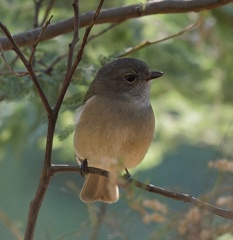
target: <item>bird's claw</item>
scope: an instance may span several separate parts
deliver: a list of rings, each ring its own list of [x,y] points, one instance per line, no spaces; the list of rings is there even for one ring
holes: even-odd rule
[[[125,168],[125,172],[126,172],[124,176],[125,176],[126,179],[130,181],[132,179],[131,175],[127,169],[128,168]]]
[[[81,160],[80,169],[80,173],[83,178],[88,172],[88,163],[86,159],[85,158],[82,162]]]

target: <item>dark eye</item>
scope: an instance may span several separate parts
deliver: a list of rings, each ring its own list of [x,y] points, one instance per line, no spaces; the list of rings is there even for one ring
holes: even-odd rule
[[[135,75],[131,74],[125,76],[126,81],[130,82],[131,83],[135,81],[136,77]]]

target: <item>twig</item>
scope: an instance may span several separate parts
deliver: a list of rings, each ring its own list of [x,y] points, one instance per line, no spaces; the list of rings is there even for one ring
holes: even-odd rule
[[[81,172],[80,166],[74,165],[74,166],[63,164],[52,164],[50,170],[50,171],[52,175],[59,172]],[[88,172],[86,173],[98,174],[103,176],[108,177],[109,174],[108,171],[101,169],[92,167],[88,167]]]
[[[125,20],[121,20],[123,21],[120,21],[116,23],[111,24],[110,26],[105,29],[104,29],[98,33],[89,37],[87,41],[89,42],[90,41],[100,36],[110,30],[117,26]]]
[[[10,64],[9,65],[5,57],[4,52],[3,52],[1,43],[0,42],[0,47],[1,57],[3,60],[6,66],[10,71],[12,73],[16,76],[21,77],[28,75],[28,72],[17,72],[12,68]],[[4,75],[4,73],[5,72],[1,71],[1,75]],[[8,74],[9,76],[9,73]]]
[[[127,173],[124,177],[124,178],[137,187],[142,189],[146,191],[162,195],[164,196],[178,201],[189,202],[194,204],[200,208],[207,210],[219,216],[229,219],[233,220],[233,211],[231,211],[216,207],[200,200],[190,195],[186,194],[173,192],[150,184],[146,184],[141,182],[140,181],[129,178],[128,174]]]
[[[4,33],[11,43],[11,47],[13,51],[14,50],[21,60],[26,68],[27,68],[29,74],[35,86],[43,104],[49,116],[52,114],[52,111],[47,99],[41,87],[33,69],[31,65],[30,65],[25,57],[17,45],[9,31],[5,25],[1,22],[0,23],[0,27],[1,29]]]
[[[79,40],[79,0],[74,0],[73,4],[72,4],[74,12],[74,30],[72,42],[69,45],[69,50],[67,62],[67,74],[68,74],[71,68],[73,59],[73,55],[75,46]]]
[[[45,24],[46,20],[47,19],[50,12],[54,4],[55,0],[50,0],[48,5],[47,6],[43,19],[40,25],[41,27]]]
[[[49,75],[52,71],[55,65],[59,62],[66,57],[67,57],[67,53],[66,53],[62,55],[61,55],[54,59],[51,63],[44,71],[44,73]]]
[[[19,70],[17,72],[12,68],[10,69],[8,70],[10,71],[5,70],[5,71],[1,69],[0,72],[0,76],[10,76],[14,75],[18,77],[23,77],[29,74],[28,73],[28,72],[23,71]]]
[[[119,25],[123,21],[116,23],[110,25],[110,26],[96,34],[97,35],[93,35],[88,38],[87,42],[88,44],[90,40],[91,41],[107,32],[108,31]],[[66,53],[62,55],[57,57],[46,69],[45,71],[44,69],[44,73],[48,74],[49,75],[53,69],[54,66],[69,54]]]
[[[98,37],[102,35],[108,31],[119,25],[123,21],[116,23],[110,25],[110,26],[96,34],[97,35],[93,35],[88,38],[87,43],[89,43],[89,41],[93,40]],[[54,65],[56,64],[68,55],[67,53],[66,53],[62,55],[57,57],[50,65],[51,66],[49,66],[43,71],[47,74],[51,74],[50,73],[53,69]]]
[[[89,41],[93,40],[98,37],[102,35],[108,31],[119,25],[123,21],[116,23],[110,25],[110,26],[96,34],[97,35],[93,35],[88,38],[87,43],[89,43]],[[66,53],[62,55],[57,57],[50,65],[51,66],[49,66],[43,71],[47,74],[51,74],[50,73],[53,69],[54,66],[69,54]]]
[[[91,23],[86,29],[81,45],[75,60],[70,70],[64,79],[62,87],[54,109],[55,112],[58,112],[60,108],[66,92],[69,85],[72,77],[76,69],[82,58],[83,52],[89,35],[91,30],[94,25],[99,13],[100,13],[101,8],[104,1],[105,0],[100,0],[99,4],[96,10],[95,14]]]
[[[188,26],[182,30],[174,34],[158,40],[150,41],[144,41],[140,43],[133,47],[129,48],[123,53],[117,56],[118,58],[123,57],[124,57],[133,53],[141,49],[152,45],[155,44],[166,41],[167,40],[174,38],[183,34],[194,29],[195,28],[201,23],[199,21],[195,23]]]
[[[53,14],[46,23],[41,29],[41,31],[38,37],[38,38],[32,47],[31,53],[28,61],[28,65],[31,65],[33,60],[34,55],[36,51],[36,49],[38,45],[41,40],[46,29],[50,23],[51,20],[53,16]]]
[[[35,8],[34,24],[34,28],[37,28],[39,26],[38,22],[39,18],[39,14],[40,10],[43,0],[34,0]]]
[[[16,54],[15,57],[10,61],[12,62],[8,63],[10,66],[13,66],[18,59],[19,58]],[[5,65],[4,65],[0,68],[0,72],[4,69]],[[3,53],[4,55],[4,52],[1,44],[0,42],[0,46]]]
[[[214,213],[216,215],[229,219],[233,220],[233,211],[226,210],[212,205],[202,201],[190,195],[182,193],[178,193],[171,191],[155,186],[151,184],[146,184],[141,182],[137,180],[132,179],[127,169],[126,173],[123,177],[127,182],[136,186],[137,187],[146,191],[161,195],[178,201],[189,202],[194,204],[200,208],[207,210],[210,212]],[[56,165],[52,165],[51,170],[52,174],[54,174],[58,172],[81,172],[81,170],[79,166],[60,165],[54,164]],[[97,174],[103,176],[108,177],[109,173],[105,170],[91,167],[88,167],[88,173]]]

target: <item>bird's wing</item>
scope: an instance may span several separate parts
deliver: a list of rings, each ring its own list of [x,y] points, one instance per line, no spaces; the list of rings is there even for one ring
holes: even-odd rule
[[[89,100],[91,98],[96,95],[96,83],[95,78],[90,85],[90,86],[87,92],[86,93],[83,103],[83,104]]]
[[[89,102],[91,102],[95,97],[95,95],[94,95],[90,97],[84,101],[83,105],[79,107],[76,111],[75,120],[75,124],[78,124],[80,118],[83,111]]]

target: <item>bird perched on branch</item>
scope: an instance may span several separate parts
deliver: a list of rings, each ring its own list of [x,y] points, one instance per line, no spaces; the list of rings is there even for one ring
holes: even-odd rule
[[[149,147],[153,137],[155,123],[153,111],[150,102],[150,94],[151,80],[162,76],[164,73],[157,71],[151,71],[145,63],[137,59],[129,58],[123,58],[110,62],[99,69],[87,92],[82,106],[78,109],[74,139],[74,146],[77,160],[81,166],[87,164],[92,167],[100,168],[109,172],[109,177],[88,173],[81,191],[80,196],[81,200],[88,203],[96,201],[101,201],[109,203],[116,202],[119,198],[119,190],[117,184],[118,176],[121,171],[126,168],[134,168],[142,161]]]

